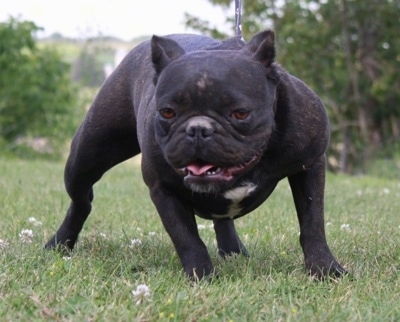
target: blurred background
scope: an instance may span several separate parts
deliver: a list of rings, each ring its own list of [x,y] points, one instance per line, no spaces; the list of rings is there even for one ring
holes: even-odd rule
[[[87,0],[65,2],[45,0],[34,1],[16,0],[2,6],[0,17],[0,157],[33,159],[40,158],[59,160],[65,158],[70,140],[102,83],[131,48],[155,34],[189,32],[224,38],[234,36],[234,0],[208,0],[130,1],[115,0],[109,3]],[[292,74],[305,81],[323,100],[331,120],[331,141],[328,153],[328,166],[330,171],[354,174],[372,174],[400,178],[400,0],[300,0],[294,1],[272,0],[243,0],[242,23],[244,37],[247,41],[254,34],[268,27],[276,31],[277,61]]]

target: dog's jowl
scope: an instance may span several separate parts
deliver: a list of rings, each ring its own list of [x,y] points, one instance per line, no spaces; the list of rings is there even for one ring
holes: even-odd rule
[[[107,170],[119,163],[142,152],[142,172],[153,202],[178,254],[187,276],[199,278],[213,273],[213,266],[208,251],[198,233],[195,216],[213,220],[220,256],[247,252],[235,230],[234,219],[251,212],[267,199],[281,179],[288,178],[292,192],[300,227],[300,242],[304,253],[306,270],[310,274],[320,278],[330,275],[339,276],[346,272],[338,263],[327,245],[324,228],[325,153],[329,138],[329,126],[326,113],[320,99],[304,83],[287,72],[275,62],[274,35],[271,30],[257,33],[247,44],[237,37],[221,42],[204,36],[186,35],[156,36],[133,49],[103,85],[73,140],[65,171],[66,188],[71,200],[67,214],[59,229],[46,245],[47,249],[62,246],[72,249],[90,212],[93,199],[93,186]]]

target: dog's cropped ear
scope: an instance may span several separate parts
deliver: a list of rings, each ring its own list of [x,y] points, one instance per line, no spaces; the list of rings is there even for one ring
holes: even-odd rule
[[[169,63],[185,53],[185,51],[180,47],[178,43],[171,39],[160,37],[153,35],[151,42],[151,46],[152,62],[156,72],[156,80],[158,76],[161,72]]]
[[[248,43],[245,48],[247,50],[251,53],[253,58],[258,61],[262,63],[265,67],[269,67],[273,62],[275,58],[274,32],[271,30],[266,30],[256,34]]]

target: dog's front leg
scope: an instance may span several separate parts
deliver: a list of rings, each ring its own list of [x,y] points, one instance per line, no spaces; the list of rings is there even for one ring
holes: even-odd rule
[[[335,259],[330,250],[326,240],[324,224],[324,197],[325,175],[325,156],[323,154],[310,168],[288,178],[291,187],[300,226],[300,242],[304,253],[306,269],[313,276],[320,278],[328,276],[340,276],[347,272]]]
[[[175,247],[185,272],[188,277],[196,279],[200,279],[213,273],[213,266],[206,247],[199,235],[194,213],[192,209],[185,207],[173,192],[163,187],[157,186],[150,189],[150,194],[153,201],[162,220],[163,224],[171,239]]]

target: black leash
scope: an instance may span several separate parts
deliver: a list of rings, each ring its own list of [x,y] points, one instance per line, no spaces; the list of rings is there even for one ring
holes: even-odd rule
[[[238,36],[242,37],[242,33],[241,18],[241,13],[242,1],[240,0],[235,0],[235,32],[236,36]]]

